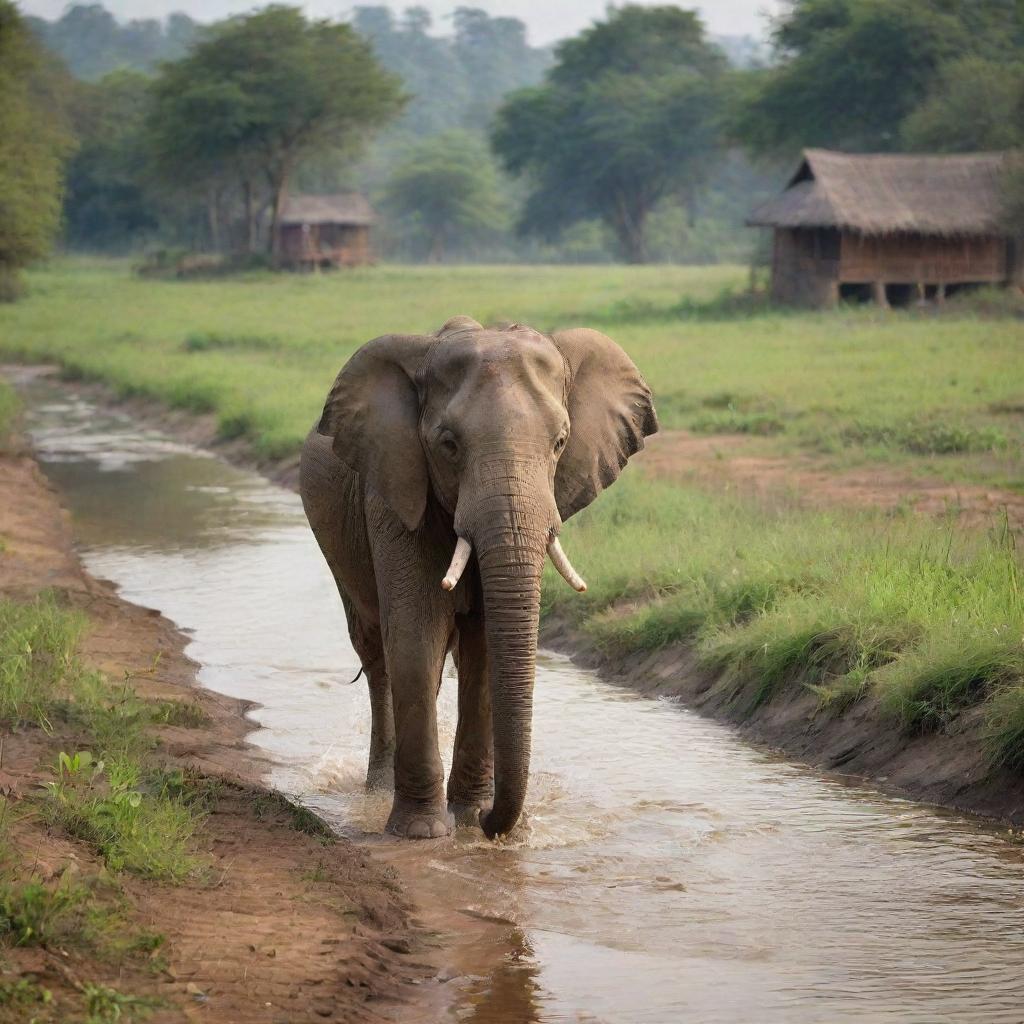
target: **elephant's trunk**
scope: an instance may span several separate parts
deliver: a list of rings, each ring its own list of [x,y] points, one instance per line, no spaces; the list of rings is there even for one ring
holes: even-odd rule
[[[488,838],[509,833],[519,819],[525,799],[530,765],[533,694],[542,573],[547,539],[546,532],[517,528],[506,522],[478,533],[475,544],[483,592],[493,723],[495,790],[493,809],[480,822]]]

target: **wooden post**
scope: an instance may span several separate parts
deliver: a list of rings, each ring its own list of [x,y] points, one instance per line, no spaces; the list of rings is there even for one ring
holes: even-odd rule
[[[917,296],[917,301],[919,306],[924,306],[926,303],[926,290],[923,282],[918,281],[916,284]]]
[[[939,283],[936,287],[935,299],[936,305],[942,306],[945,302],[946,296],[946,287],[945,283]]]
[[[880,308],[889,309],[889,304],[886,295],[885,283],[882,281],[874,281],[871,286],[874,301]]]

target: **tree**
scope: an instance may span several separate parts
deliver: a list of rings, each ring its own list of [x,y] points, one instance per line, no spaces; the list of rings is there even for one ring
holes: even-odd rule
[[[64,212],[66,238],[71,244],[91,248],[110,248],[129,244],[143,234],[153,232],[159,227],[153,200],[146,187],[147,169],[144,128],[149,98],[147,77],[139,72],[124,70],[106,76],[96,83],[81,83],[78,87],[73,120],[79,147],[67,167],[67,182]]]
[[[507,214],[499,186],[497,170],[485,144],[467,133],[449,132],[416,145],[390,179],[385,194],[385,206],[402,220],[410,233],[423,235],[430,262],[441,262],[449,244],[465,244],[501,231],[507,226]]]
[[[748,75],[734,117],[734,132],[755,152],[791,155],[804,146],[886,151],[902,148],[902,123],[927,100],[942,68],[961,58],[975,56],[1002,63],[1018,57],[1024,41],[1024,7],[1013,0],[793,0],[787,13],[778,21],[774,33],[777,65]]]
[[[940,69],[928,97],[904,121],[901,131],[903,140],[910,149],[939,152],[962,152],[1010,149],[1024,144],[1024,128],[1018,106],[1024,94],[1024,63],[1003,63],[977,56],[968,56],[949,63]]]
[[[622,255],[632,263],[646,260],[646,221],[653,206],[668,196],[681,196],[691,208],[717,153],[718,113],[727,68],[724,56],[706,40],[701,22],[694,13],[676,8],[628,6],[610,10],[610,18],[557,47],[555,64],[541,86],[514,94],[498,112],[491,143],[509,171],[527,178],[529,193],[520,223],[521,230],[550,238],[572,223],[597,217],[615,233]]]
[[[12,298],[17,291],[17,270],[48,253],[60,222],[63,160],[73,146],[62,114],[63,100],[59,70],[47,60],[14,5],[8,0],[0,0],[0,298]]]
[[[380,68],[367,44],[348,25],[306,20],[298,9],[272,5],[252,15],[231,18],[212,29],[184,59],[163,67],[154,90],[155,104],[150,123],[155,156],[166,178],[196,175],[208,191],[212,182],[236,181],[241,185],[252,224],[253,192],[260,178],[269,193],[271,210],[271,244],[277,247],[277,224],[289,183],[301,161],[329,152],[349,158],[361,149],[370,131],[399,113],[404,101],[397,79]]]
[[[164,25],[153,19],[133,20],[121,25],[100,3],[76,3],[68,6],[59,19],[50,22],[40,18],[28,19],[30,27],[44,45],[59,56],[77,78],[94,81],[118,69],[152,70],[159,62],[182,57],[199,34],[199,25],[184,14],[172,14]]]

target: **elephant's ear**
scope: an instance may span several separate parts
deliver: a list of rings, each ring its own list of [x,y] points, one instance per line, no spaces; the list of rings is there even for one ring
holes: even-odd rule
[[[419,398],[414,380],[435,338],[427,336],[382,336],[361,347],[342,369],[331,388],[317,429],[320,434],[331,438],[336,456],[362,477],[365,487],[378,495],[394,511],[407,529],[416,530],[423,518],[429,482],[426,458],[418,434]]]
[[[555,498],[563,522],[592,502],[599,492],[616,480],[629,458],[644,447],[644,438],[658,431],[658,424],[650,388],[632,361],[614,341],[599,332],[586,329],[573,329],[554,334],[552,339],[568,365],[567,406],[571,424],[569,440],[559,460],[555,477]]]

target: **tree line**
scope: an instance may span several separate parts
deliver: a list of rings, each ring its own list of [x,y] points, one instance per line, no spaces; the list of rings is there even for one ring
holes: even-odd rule
[[[771,57],[760,66],[736,67],[693,12],[677,7],[610,6],[604,19],[550,51],[529,46],[522,22],[469,8],[455,10],[450,33],[437,33],[424,8],[355,7],[348,23],[306,19],[298,9],[275,5],[204,27],[182,16],[120,25],[99,5],[71,7],[57,23],[23,18],[10,0],[0,1],[0,273],[38,257],[60,228],[72,246],[119,247],[154,239],[255,255],[272,249],[276,219],[287,191],[366,190],[385,213],[381,242],[399,256],[441,259],[453,249],[512,258],[677,258],[681,238],[697,253],[700,239],[713,239],[698,259],[734,251],[750,204],[805,145],[866,151],[1014,149],[1024,145],[1024,6],[1016,0],[792,0],[772,25]],[[1024,208],[1020,175],[1007,185],[1007,218]]]

